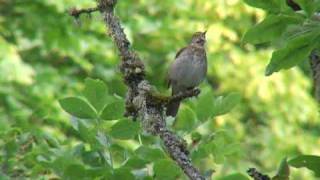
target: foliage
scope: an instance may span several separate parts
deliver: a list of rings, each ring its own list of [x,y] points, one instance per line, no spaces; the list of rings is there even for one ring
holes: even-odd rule
[[[309,1],[299,0],[295,2],[304,10],[301,12],[297,12],[287,6],[286,1],[271,1],[272,3],[265,1],[259,1],[245,0],[249,5],[263,9],[269,12],[266,18],[252,28],[244,35],[243,40],[245,42],[249,42],[254,44],[269,43],[274,44],[277,48],[272,55],[271,60],[266,69],[265,75],[269,75],[282,69],[287,69],[295,66],[307,59],[313,49],[317,49],[320,48],[320,20],[316,12],[320,11],[320,1],[318,0]]]
[[[214,169],[214,176],[218,179],[249,179],[244,173],[248,167],[254,166],[266,173],[276,174],[276,166],[283,157],[289,157],[288,164],[293,167],[305,167],[313,171],[291,168],[290,179],[314,179],[318,174],[317,157],[302,154],[319,154],[319,126],[317,106],[310,92],[311,82],[303,65],[306,53],[319,45],[311,43],[311,39],[318,37],[319,23],[311,17],[317,6],[308,5],[305,1],[298,1],[305,11],[295,13],[279,1],[245,1],[249,4],[267,10],[267,15],[262,11],[251,8],[239,0],[194,1],[190,0],[164,0],[160,2],[155,0],[118,1],[116,12],[124,23],[125,32],[128,34],[133,46],[142,56],[147,68],[147,77],[161,92],[170,94],[165,85],[166,71],[177,50],[186,44],[193,31],[207,29],[209,66],[207,81],[201,85],[201,93],[199,97],[185,101],[182,105],[176,121],[170,127],[187,141],[193,163],[205,174],[210,175]],[[125,88],[117,68],[119,60],[112,43],[105,33],[106,29],[99,14],[95,12],[91,17],[81,16],[78,22],[67,15],[67,10],[74,6],[81,8],[95,6],[94,0],[1,0],[0,8],[0,179],[55,179],[98,179],[103,177],[107,179],[185,179],[185,177],[163,150],[159,139],[144,133],[139,124],[123,117]],[[272,63],[268,67],[270,73],[299,64],[301,68],[297,68],[265,78],[262,71],[272,49],[262,43],[269,41],[276,47]],[[258,21],[261,22],[244,35],[245,31]],[[255,46],[241,42],[242,35],[245,42],[260,44]],[[297,48],[302,48],[301,52],[291,53]]]
[[[320,177],[320,167],[319,169],[320,162],[320,158],[319,156],[307,155],[301,155],[291,159],[288,163],[292,166],[297,168],[304,167],[305,167],[315,172],[316,176]]]

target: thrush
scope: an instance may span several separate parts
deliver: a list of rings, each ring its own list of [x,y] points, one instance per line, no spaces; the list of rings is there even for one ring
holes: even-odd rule
[[[171,85],[172,91],[172,95],[176,95],[185,91],[191,89],[195,88],[197,86],[205,79],[207,71],[207,60],[205,47],[206,39],[206,32],[198,32],[194,33],[190,42],[187,46],[179,50],[175,57],[175,61],[171,65],[168,74],[168,80],[169,88]],[[167,116],[171,116],[175,117],[179,109],[180,101],[175,101],[168,104],[166,112]]]

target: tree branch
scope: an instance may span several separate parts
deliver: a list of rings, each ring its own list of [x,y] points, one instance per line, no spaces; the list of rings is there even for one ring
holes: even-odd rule
[[[320,102],[320,53],[315,50],[314,50],[309,57],[312,73],[314,85],[314,90],[315,96],[317,101]]]
[[[200,89],[195,88],[195,89],[188,90],[184,92],[174,95],[169,99],[169,102],[176,101],[180,101],[184,99],[192,97],[197,96],[200,94]]]
[[[164,109],[168,101],[154,102],[155,98],[151,96],[153,87],[145,79],[145,72],[144,65],[136,53],[130,49],[130,44],[122,28],[118,17],[114,15],[113,11],[117,1],[115,0],[99,0],[97,8],[93,8],[88,10],[73,10],[72,16],[77,17],[82,13],[90,13],[94,11],[99,10],[102,14],[108,30],[108,34],[112,39],[118,50],[121,61],[120,69],[123,75],[124,81],[128,87],[128,91],[126,97],[126,115],[135,118],[140,117],[142,125],[145,131],[160,137],[165,147],[167,152],[170,156],[180,167],[187,176],[192,180],[203,180],[205,179],[200,173],[192,164],[188,154],[184,140],[176,135],[166,127],[165,114]],[[197,95],[201,92],[196,89],[169,98],[169,100],[180,100]]]

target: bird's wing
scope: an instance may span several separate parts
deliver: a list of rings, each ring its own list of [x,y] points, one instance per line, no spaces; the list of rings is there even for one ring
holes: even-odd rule
[[[170,88],[171,84],[170,80],[167,80],[167,88]]]
[[[170,72],[170,69],[167,73],[166,79],[167,85],[167,87],[170,87],[171,85],[170,74],[169,76]],[[180,54],[188,47],[184,47],[182,48],[176,53],[175,58],[176,59],[180,56],[178,55],[182,55]],[[172,67],[172,64],[171,65]]]
[[[188,47],[184,47],[180,49],[177,53],[175,57],[176,58],[180,57],[178,56]]]

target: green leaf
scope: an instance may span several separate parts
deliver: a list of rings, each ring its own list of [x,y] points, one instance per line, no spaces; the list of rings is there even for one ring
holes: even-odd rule
[[[210,154],[211,153],[210,150],[209,144],[203,144],[205,143],[198,145],[196,149],[192,151],[191,158],[195,160],[204,159],[202,158],[207,158]]]
[[[205,121],[209,118],[213,116],[212,110],[214,97],[212,91],[205,89],[199,96],[196,103],[195,107],[197,116],[198,117],[200,121],[204,122]]]
[[[124,166],[125,167],[132,169],[140,169],[145,167],[148,162],[148,161],[145,160],[135,156],[131,157],[127,160],[127,161]]]
[[[42,135],[44,139],[45,141],[46,139],[46,141],[50,147],[54,148],[58,148],[59,147],[59,143],[55,137],[48,133]]]
[[[272,0],[268,1],[262,0],[244,0],[245,3],[251,6],[264,9],[268,10],[273,9],[278,9],[278,7],[276,3]]]
[[[179,110],[178,116],[175,121],[174,124],[174,128],[178,130],[189,131],[191,131],[195,125],[196,123],[196,115],[192,109],[190,107],[186,106],[182,106]]]
[[[98,112],[107,104],[108,96],[108,91],[107,87],[103,81],[96,79],[98,80],[90,79],[92,78],[88,78],[85,80],[85,84],[84,95],[87,99],[95,108]]]
[[[107,105],[105,107],[102,112],[100,116],[101,119],[106,120],[113,120],[122,118],[124,114],[125,110],[125,104],[123,100],[118,99],[118,100]]]
[[[277,174],[271,179],[273,180],[289,180],[290,171],[289,166],[287,160],[287,158],[284,158],[281,162],[279,167],[278,170]]]
[[[320,6],[319,7],[320,1],[320,0],[295,0],[295,1],[301,8],[302,9],[307,13],[309,17],[313,15]]]
[[[239,143],[235,141],[232,132],[223,130],[224,131],[219,131],[214,134],[209,142],[205,142],[201,143],[206,147],[206,150],[212,154],[214,158],[216,163],[221,164],[227,159],[225,158],[234,157],[240,155],[241,151],[241,147]]]
[[[300,155],[288,161],[288,164],[291,166],[298,168],[305,167],[314,172],[317,177],[320,177],[320,156],[310,155]]]
[[[82,138],[82,140],[91,144],[95,144],[96,140],[95,133],[96,132],[95,128],[87,123],[84,122],[86,121],[77,120],[77,131],[80,133],[80,137]]]
[[[241,99],[241,95],[238,93],[231,93],[224,97],[220,96],[214,101],[213,110],[215,116],[222,115],[227,113],[231,110],[238,104],[239,104]]]
[[[129,153],[128,149],[127,149],[119,144],[114,143],[109,147],[109,151],[112,157],[112,160],[115,162],[121,162],[121,164],[125,162],[128,158],[128,153]],[[109,161],[109,158],[108,159]]]
[[[228,175],[224,177],[217,179],[220,180],[250,180],[247,176],[240,173],[233,173],[235,174]]]
[[[226,156],[234,156],[236,154],[241,153],[241,147],[240,143],[236,142],[228,144],[224,147],[225,150],[223,154]]]
[[[181,170],[180,169],[172,160],[163,159],[154,163],[153,170],[154,168],[154,172],[156,179],[163,180],[174,180],[178,178],[181,174]]]
[[[84,166],[79,164],[71,164],[67,166],[64,170],[64,171],[63,175],[65,179],[82,179],[86,177],[86,170]]]
[[[277,50],[273,52],[271,60],[266,69],[266,70],[265,74],[268,76],[275,72],[276,72],[282,69],[288,69],[298,64],[304,60],[306,60],[319,39],[319,32],[315,31],[310,31],[312,32],[307,32],[289,41],[288,40],[287,46],[281,49]]]
[[[103,132],[99,131],[98,131],[95,138],[96,138],[97,142],[99,142],[100,145],[104,147],[108,147],[109,143],[107,138],[105,134]]]
[[[113,180],[133,180],[135,179],[133,174],[131,173],[130,169],[126,168],[117,168],[119,169],[115,169],[114,172],[112,179]]]
[[[105,163],[104,159],[101,159],[101,157],[97,151],[85,151],[81,152],[81,158],[83,162],[87,165],[93,166],[94,167],[98,167],[103,165],[106,168],[110,168],[111,170],[111,166],[107,166],[109,165]]]
[[[286,5],[286,0],[244,0],[244,2],[251,6],[258,8],[259,8],[275,13],[281,11],[288,10],[288,7]]]
[[[139,148],[135,150],[135,153],[139,158],[152,162],[156,160],[163,159],[165,158],[165,155],[161,149],[157,148],[152,148],[148,146],[140,146]]]
[[[131,120],[121,120],[112,126],[111,132],[111,136],[117,139],[130,139],[134,138],[134,136],[138,134],[140,130],[140,124]]]
[[[87,177],[91,177],[87,179],[94,179],[94,178],[98,179],[102,179],[106,178],[105,179],[108,177],[111,177],[112,175],[111,168],[107,166],[108,167],[103,166],[105,167],[99,167],[91,168],[86,170]],[[101,177],[105,177],[103,178]]]
[[[65,111],[74,116],[79,118],[86,119],[96,118],[96,113],[94,109],[85,101],[77,97],[69,97],[59,100],[60,105]]]
[[[301,23],[303,19],[292,16],[285,15],[279,14],[281,15],[270,15],[266,17],[263,21],[257,24],[246,32],[242,40],[243,43],[249,43],[256,44],[268,42],[272,42],[272,41],[280,38],[282,34],[286,31],[287,27],[292,24],[296,24]],[[266,2],[268,1],[263,1]]]
[[[71,153],[67,152],[61,152],[61,155],[60,155],[50,163],[50,169],[51,167],[54,171],[56,173],[60,175],[64,175],[65,174],[68,167],[74,164],[80,164],[79,161],[72,156]]]

